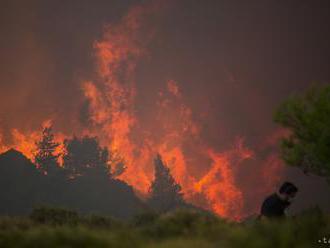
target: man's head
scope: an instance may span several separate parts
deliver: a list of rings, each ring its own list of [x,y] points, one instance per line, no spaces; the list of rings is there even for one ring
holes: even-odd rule
[[[295,185],[290,182],[284,182],[281,187],[280,186],[279,192],[281,196],[284,200],[289,201],[295,197],[298,191],[298,189]]]

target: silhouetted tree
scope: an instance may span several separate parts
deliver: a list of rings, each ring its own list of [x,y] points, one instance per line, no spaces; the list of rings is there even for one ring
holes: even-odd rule
[[[154,167],[155,171],[154,173],[155,177],[150,189],[150,198],[148,199],[148,203],[151,207],[157,211],[162,212],[168,211],[170,210],[184,205],[183,195],[181,191],[181,186],[177,183],[176,183],[174,179],[170,173],[170,170],[163,162],[160,155],[157,155],[154,161]]]
[[[42,133],[42,137],[40,141],[36,142],[37,150],[35,156],[35,163],[39,169],[40,169],[48,175],[54,175],[59,169],[58,158],[61,154],[55,154],[56,149],[58,148],[60,144],[54,141],[54,135],[52,131],[52,126],[48,126],[43,129]]]
[[[112,166],[108,159],[113,159],[106,148],[101,147],[96,137],[90,137],[87,136],[80,138],[75,137],[64,142],[66,150],[66,153],[63,158],[64,162],[64,167],[68,170],[71,177],[69,191],[69,196],[66,201],[71,208],[77,208],[84,212],[101,212],[105,213],[110,212],[115,215],[120,216],[129,216],[139,210],[142,206],[140,201],[135,195],[133,189],[124,182],[119,180],[113,179],[109,166]]]
[[[289,137],[283,139],[281,145],[282,151],[282,157],[287,164],[300,167],[306,172],[310,172],[319,175],[328,177],[330,180],[330,94],[330,85],[318,88],[312,88],[304,94],[291,97],[280,106],[275,116],[275,121],[291,132]]]
[[[86,137],[79,138],[75,137],[71,139],[65,140],[64,144],[66,149],[66,154],[63,156],[64,166],[70,173],[74,177],[86,175],[92,176],[103,175],[109,174],[109,169],[107,164],[109,156],[108,150],[106,148],[102,148],[99,144],[97,138],[85,136]]]

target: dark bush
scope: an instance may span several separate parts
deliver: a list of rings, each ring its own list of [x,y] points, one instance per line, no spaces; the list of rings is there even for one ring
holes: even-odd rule
[[[137,215],[133,217],[130,224],[134,227],[139,227],[146,226],[154,224],[159,217],[160,216],[158,213],[151,211],[147,212],[144,212]]]
[[[2,216],[4,217],[0,217],[0,231],[7,230],[25,230],[34,227],[35,225],[31,219],[24,217],[16,217]]]
[[[171,212],[162,215],[158,218],[152,223],[144,228],[143,231],[146,235],[150,235],[157,238],[166,238],[170,237],[195,235],[199,234],[203,230],[215,225],[220,221],[219,218],[209,214],[195,210],[184,210],[182,209]]]
[[[79,220],[79,216],[77,212],[72,210],[70,210],[63,208],[58,208],[46,207],[42,206],[44,207],[38,207],[34,208],[30,216],[31,219],[35,222],[40,224],[57,225],[75,225],[77,224]]]
[[[90,228],[109,229],[115,229],[119,228],[123,226],[122,222],[119,221],[111,217],[102,216],[98,215],[88,215],[90,216],[82,217],[79,223],[86,226]]]

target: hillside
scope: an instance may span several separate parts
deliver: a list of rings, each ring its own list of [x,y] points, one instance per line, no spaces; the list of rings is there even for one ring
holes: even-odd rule
[[[35,165],[22,154],[15,150],[10,150],[0,155],[0,215],[19,215],[29,213],[34,206],[41,205],[49,205],[69,207],[85,213],[100,213],[121,218],[127,218],[137,213],[143,209],[143,204],[134,193],[132,188],[122,181],[105,177],[90,177],[86,176],[71,180],[62,175],[55,177],[49,177],[41,173],[37,170]]]

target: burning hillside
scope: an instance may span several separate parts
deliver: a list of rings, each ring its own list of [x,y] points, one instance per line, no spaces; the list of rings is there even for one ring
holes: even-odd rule
[[[157,99],[147,106],[138,106],[139,98],[146,96],[139,93],[137,86],[140,82],[136,79],[136,72],[139,62],[148,56],[148,47],[156,34],[152,22],[160,10],[159,5],[147,5],[133,8],[123,17],[119,23],[106,26],[102,37],[94,42],[94,52],[96,63],[96,78],[81,83],[82,95],[87,106],[88,125],[78,132],[58,131],[56,137],[58,142],[62,142],[69,135],[86,135],[97,136],[102,144],[122,158],[126,168],[122,173],[118,173],[118,178],[133,186],[140,195],[147,196],[150,185],[153,179],[153,158],[159,152],[170,169],[174,177],[183,189],[184,196],[187,201],[214,212],[224,217],[235,219],[239,219],[256,210],[256,204],[247,207],[246,199],[249,189],[256,187],[256,198],[260,197],[272,188],[280,178],[281,167],[277,158],[272,152],[266,150],[274,144],[261,144],[262,148],[257,151],[245,145],[243,137],[236,137],[234,142],[225,149],[214,148],[201,134],[204,127],[195,117],[204,113],[198,113],[186,102],[185,93],[180,87],[180,83],[174,78],[163,82],[163,86],[150,94],[150,99]],[[32,160],[35,148],[35,142],[40,139],[41,131],[37,130],[30,132],[22,131],[12,128],[11,133],[11,142],[3,142],[0,135],[0,150],[4,151],[10,147],[19,150]],[[242,175],[248,168],[259,170]],[[56,128],[56,118],[51,121]],[[258,152],[266,153],[258,157]],[[250,182],[254,182],[253,186],[249,186]],[[47,122],[41,125],[50,125]],[[261,163],[266,165],[260,168]],[[250,164],[259,165],[254,167]]]

